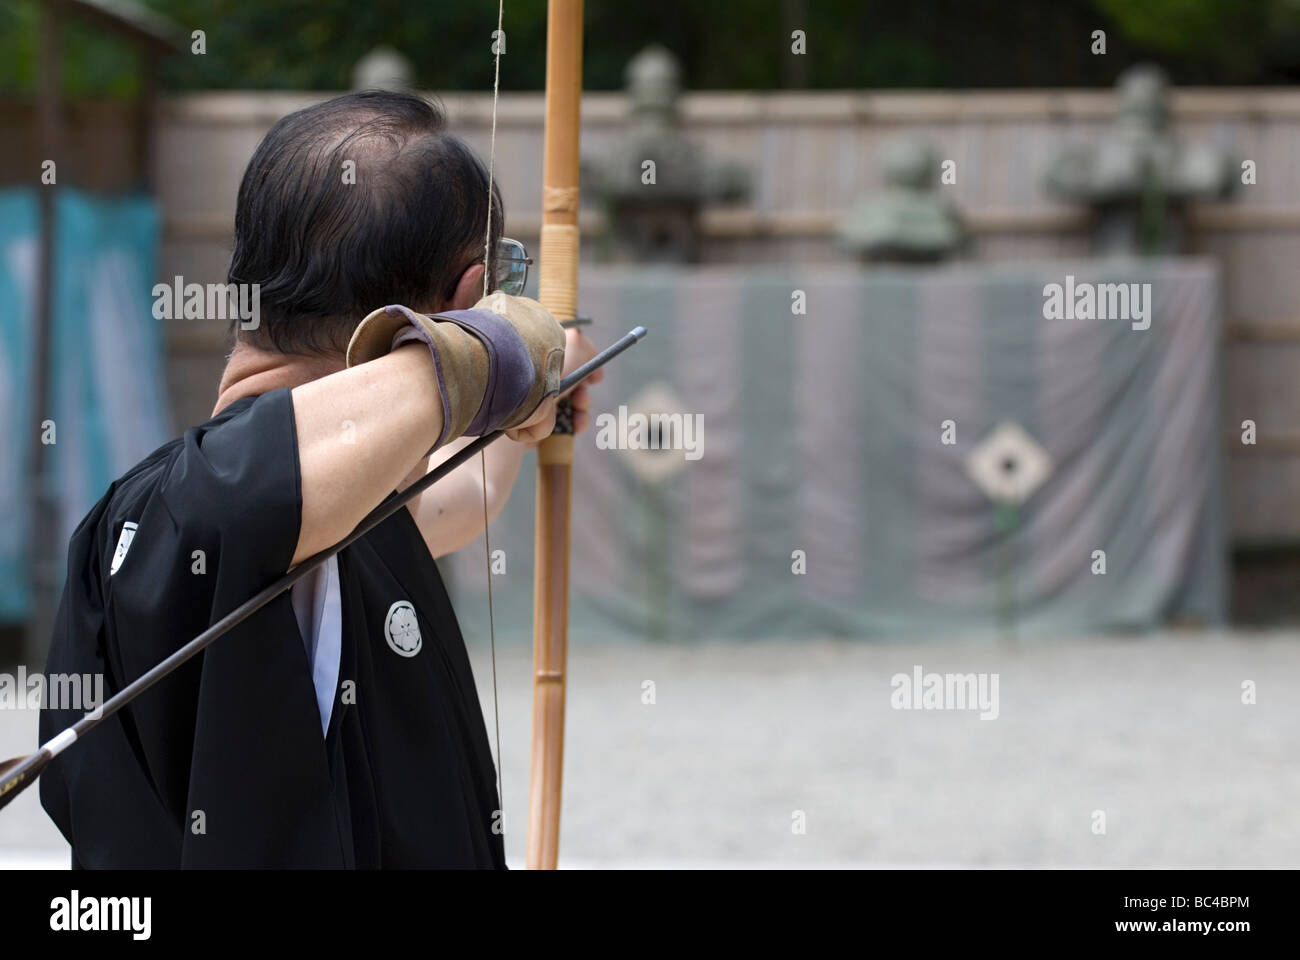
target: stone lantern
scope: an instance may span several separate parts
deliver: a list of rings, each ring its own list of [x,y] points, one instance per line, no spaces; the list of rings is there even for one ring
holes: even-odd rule
[[[388,90],[401,91],[408,90],[413,86],[414,73],[411,63],[405,56],[393,48],[381,45],[375,48],[358,60],[353,69],[352,85],[355,90]]]
[[[668,50],[657,45],[646,48],[628,64],[627,89],[630,111],[627,127],[618,147],[588,170],[589,188],[605,207],[615,259],[639,262],[693,262],[699,260],[699,213],[706,204],[742,200],[748,193],[748,178],[742,168],[713,161],[681,134],[678,110],[681,74],[676,60]]]
[[[1126,70],[1118,80],[1118,114],[1108,130],[1094,140],[1069,147],[1055,160],[1047,179],[1048,190],[1060,198],[1088,204],[1093,209],[1092,246],[1097,253],[1178,253],[1186,248],[1186,208],[1191,201],[1227,198],[1236,183],[1231,157],[1211,145],[1180,143],[1170,131],[1169,85],[1165,74],[1153,65],[1139,65]]]
[[[882,155],[883,189],[862,201],[838,227],[838,244],[866,261],[933,262],[947,258],[959,251],[965,241],[966,231],[954,206],[936,190],[937,157],[928,144],[914,136],[904,135],[886,143]]]

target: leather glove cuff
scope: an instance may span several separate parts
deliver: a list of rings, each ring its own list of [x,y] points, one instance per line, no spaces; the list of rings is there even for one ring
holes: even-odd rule
[[[477,436],[523,423],[543,399],[558,390],[558,374],[563,358],[562,336],[557,360],[546,353],[548,373],[539,377],[530,347],[548,344],[530,345],[510,319],[482,307],[433,315],[420,314],[400,305],[389,305],[368,315],[357,327],[347,349],[348,367],[382,356],[407,342],[420,341],[428,347],[433,357],[443,412],[443,429],[434,449],[462,435]],[[553,365],[555,376],[548,374]]]

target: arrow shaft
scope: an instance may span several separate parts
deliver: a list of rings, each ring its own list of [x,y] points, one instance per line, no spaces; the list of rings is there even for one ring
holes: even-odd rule
[[[331,557],[360,539],[419,495],[504,435],[504,431],[496,431],[477,439],[403,491],[370,511],[344,539],[308,558],[226,615],[105,701],[100,709],[87,715],[45,743],[36,752],[0,773],[0,809],[37,778],[50,759],[110,717],[295,584]],[[562,380],[561,392],[567,392],[597,369],[635,344],[645,333],[644,328],[637,327]]]

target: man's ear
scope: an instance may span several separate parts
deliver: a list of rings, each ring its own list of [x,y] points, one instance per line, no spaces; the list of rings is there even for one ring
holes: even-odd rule
[[[445,309],[450,310],[458,310],[469,309],[483,297],[483,284],[484,266],[481,262],[467,268],[458,280],[452,300]]]

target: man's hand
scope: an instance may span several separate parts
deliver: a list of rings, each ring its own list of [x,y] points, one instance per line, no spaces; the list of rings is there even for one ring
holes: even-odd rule
[[[534,446],[553,432],[555,419],[556,401],[552,398],[543,402],[530,420],[516,428],[506,431],[507,438],[529,446]],[[577,327],[565,330],[566,346],[562,376],[567,376],[599,352],[595,345]],[[588,385],[604,380],[604,369],[593,372],[590,376],[566,395],[571,399],[574,411],[574,434],[580,433],[590,425]]]
[[[562,375],[567,376],[598,353],[596,346],[577,327],[566,330],[566,348]],[[605,375],[604,369],[599,369],[580,384],[569,394],[574,410],[574,434],[579,434],[590,425],[588,386],[601,382]]]
[[[510,440],[527,445],[534,445],[550,436],[555,427],[557,401],[554,396],[542,401],[530,418],[519,426],[505,430],[505,434]]]

